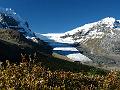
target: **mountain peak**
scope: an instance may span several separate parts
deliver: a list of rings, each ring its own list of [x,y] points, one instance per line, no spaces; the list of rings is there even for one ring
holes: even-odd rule
[[[114,22],[115,24],[116,19],[112,17],[107,17],[103,19],[99,21],[99,22],[103,24],[107,24],[108,27],[114,27]]]
[[[86,24],[82,26],[76,28],[72,30],[66,32],[62,34],[53,34],[55,35],[51,34],[48,34],[42,35],[54,40],[55,41],[64,43],[68,42],[67,43],[69,42],[70,43],[84,41],[89,38],[102,38],[104,35],[104,33],[109,32],[112,34],[114,33],[114,30],[120,30],[120,20],[116,20],[115,18],[111,17],[108,17],[101,19],[98,21],[91,23]]]
[[[107,17],[101,20],[103,22],[115,22],[116,19],[113,17]]]
[[[15,11],[10,8],[0,8],[0,28],[5,29],[10,29],[17,30],[24,34],[25,36],[34,37],[35,37],[34,33],[29,29],[29,25],[27,21],[23,20],[19,15],[14,12]]]

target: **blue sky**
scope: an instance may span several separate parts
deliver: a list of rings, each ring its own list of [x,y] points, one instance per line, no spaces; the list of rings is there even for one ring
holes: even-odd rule
[[[56,32],[54,33],[64,32],[75,28],[85,24],[86,23],[93,22],[106,17],[111,16],[117,18],[115,19],[120,19],[120,0],[0,0],[0,7],[6,8],[10,8],[14,9],[16,13],[17,13],[24,19],[28,21],[33,32],[46,33],[51,32],[49,33]]]

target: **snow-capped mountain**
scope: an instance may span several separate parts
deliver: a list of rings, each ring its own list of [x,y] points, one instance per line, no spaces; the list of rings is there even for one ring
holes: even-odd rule
[[[83,42],[90,38],[92,39],[93,38],[102,38],[104,36],[105,32],[110,32],[108,33],[114,34],[115,29],[116,30],[120,30],[120,20],[116,20],[116,19],[112,17],[109,17],[105,18],[97,22],[91,23],[86,24],[82,26],[66,32],[64,33],[56,33],[58,34],[54,33],[42,34],[42,35],[47,37],[57,42],[66,43],[82,42]]]
[[[7,8],[0,8],[0,28],[7,29],[11,29],[18,30],[23,33],[27,38],[27,36],[30,37],[35,37],[35,34],[29,29],[29,25],[27,21],[23,20],[18,14],[13,11],[15,10],[13,10],[10,8],[11,9]]]
[[[20,62],[21,60],[21,53],[23,57],[24,55],[28,57],[30,55],[31,57],[34,56],[35,53],[41,57],[41,56],[45,58],[46,58],[45,55],[51,55],[52,53],[52,47],[50,46],[42,40],[36,37],[34,33],[30,30],[28,22],[24,20],[17,14],[12,10],[7,8],[6,9],[2,8],[0,8],[0,62],[5,62],[5,60],[10,60],[12,62]]]
[[[111,65],[117,67],[115,66],[120,66],[119,57],[120,59],[120,20],[116,20],[116,19],[112,17],[109,17],[102,19],[96,22],[90,23],[84,25],[74,29],[66,32],[64,33],[55,33],[41,34],[45,37],[53,41],[58,43],[69,44],[76,44],[77,42],[77,47],[72,48],[74,50],[76,48],[77,48],[78,52],[83,55],[85,56],[84,58],[85,60],[85,57],[89,58],[88,62],[89,61],[92,60],[93,62],[94,63],[108,65],[106,66]],[[72,55],[76,53],[74,53],[70,54],[70,53],[66,56],[72,59],[75,57],[77,58],[78,61],[77,55]],[[66,46],[63,48],[62,46],[62,51],[64,48],[64,52]],[[81,58],[79,54],[79,56],[79,61]],[[39,38],[39,34],[37,34],[38,36]],[[58,46],[57,49],[59,48],[60,49]],[[81,52],[83,53],[80,53]]]

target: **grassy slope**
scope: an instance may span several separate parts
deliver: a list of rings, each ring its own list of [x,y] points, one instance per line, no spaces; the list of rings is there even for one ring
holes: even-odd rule
[[[88,73],[95,74],[103,75],[107,73],[107,71],[102,69],[96,68],[92,66],[86,65],[76,62],[71,62],[64,59],[53,57],[55,56],[49,56],[45,55],[46,58],[47,56],[47,58],[46,60],[43,56],[42,58],[40,57],[41,58],[40,60],[38,56],[39,62],[41,62],[43,66],[46,66],[44,67],[48,68],[53,71],[58,70],[59,71],[63,70],[66,71],[79,72],[83,71],[87,73],[86,74]],[[42,55],[44,56],[44,54]]]
[[[61,70],[60,72],[59,70],[51,71],[51,70],[44,67],[39,64],[29,63],[20,63],[20,65],[13,64],[9,64],[8,60],[7,63],[6,67],[4,67],[0,68],[0,89],[3,90],[119,90],[120,88],[120,83],[119,72],[113,72],[113,71],[104,76],[96,75],[98,74],[91,75],[90,73],[88,74],[87,75],[85,71],[79,72],[74,72]],[[52,60],[56,60],[56,58],[52,58]],[[60,61],[63,62],[60,60],[59,62],[61,65]],[[68,63],[65,64],[68,65]],[[51,67],[53,64],[52,62],[52,64]],[[55,66],[54,69],[56,68]],[[62,66],[64,66],[63,64]],[[70,63],[69,64],[70,66]],[[71,67],[72,69],[72,66]]]

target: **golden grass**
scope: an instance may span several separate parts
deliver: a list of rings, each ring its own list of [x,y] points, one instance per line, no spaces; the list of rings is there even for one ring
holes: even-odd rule
[[[26,62],[18,64],[20,65],[13,64],[9,64],[9,61],[6,61],[7,65],[0,68],[0,90],[120,90],[120,76],[119,72],[115,71],[112,71],[105,76],[95,75],[89,74],[85,75],[84,72],[75,73],[71,72],[59,71],[52,71],[43,67],[43,66],[35,64],[25,63]]]

